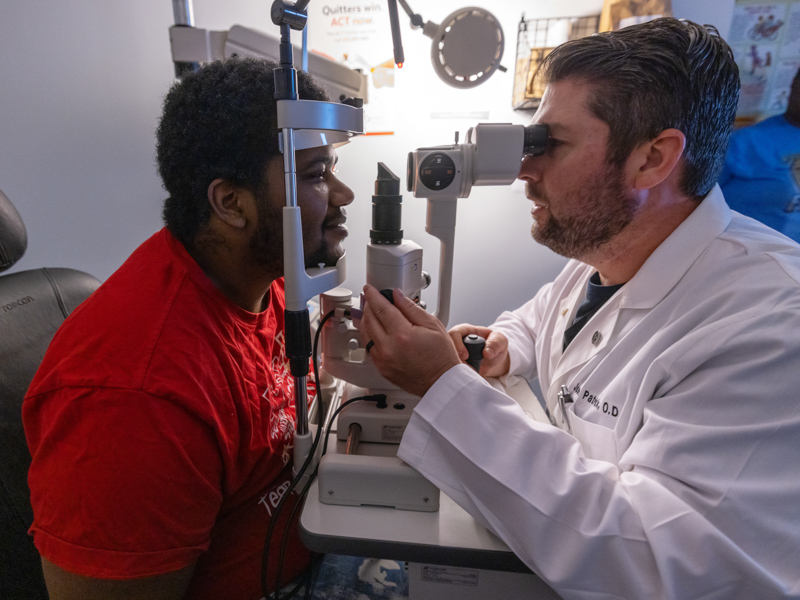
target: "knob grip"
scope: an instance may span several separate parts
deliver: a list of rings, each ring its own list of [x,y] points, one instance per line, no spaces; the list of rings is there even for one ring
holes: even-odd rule
[[[480,372],[480,368],[483,357],[483,351],[486,343],[484,338],[475,334],[469,334],[462,339],[468,351],[469,355],[466,362],[470,366],[478,372]]]

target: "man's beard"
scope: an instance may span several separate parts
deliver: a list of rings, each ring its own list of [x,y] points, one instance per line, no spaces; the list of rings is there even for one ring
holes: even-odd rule
[[[282,208],[275,209],[265,206],[265,203],[259,203],[258,226],[250,241],[251,256],[255,262],[263,266],[283,272],[283,237]],[[334,266],[339,258],[345,253],[338,243],[333,249],[327,241],[321,235],[319,244],[305,259],[305,268],[317,267],[321,264],[328,266]]]
[[[528,198],[540,198],[546,202],[549,214],[544,224],[540,226],[535,220],[530,230],[534,240],[546,246],[558,254],[566,257],[579,259],[593,252],[609,241],[629,225],[636,213],[637,203],[633,196],[625,193],[622,169],[608,164],[596,178],[600,183],[598,187],[570,194],[568,204],[578,212],[556,218],[549,198],[539,193],[531,182],[526,183]],[[565,203],[558,203],[563,207]]]
[[[321,265],[328,266],[335,266],[338,260],[344,253],[341,245],[337,244],[336,248],[333,248],[323,239],[318,247],[309,255],[305,259],[305,268],[318,267]]]

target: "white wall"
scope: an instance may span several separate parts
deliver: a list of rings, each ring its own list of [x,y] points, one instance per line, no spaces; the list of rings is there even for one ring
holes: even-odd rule
[[[709,24],[715,26],[723,37],[727,36],[732,19],[735,0],[672,0],[673,14],[678,18],[685,18],[703,24]]]
[[[49,266],[65,266],[85,270],[105,280],[137,245],[161,226],[160,205],[165,195],[154,167],[154,134],[162,98],[174,79],[167,30],[174,20],[169,0],[139,0],[135,2],[2,0],[0,12],[0,187],[18,208],[29,230],[28,253],[12,271]],[[397,78],[397,94],[404,108],[403,125],[394,136],[361,138],[340,151],[340,176],[355,190],[356,200],[349,212],[348,287],[359,290],[364,280],[364,250],[370,225],[370,203],[377,161],[383,161],[402,177],[407,153],[417,147],[449,143],[457,129],[463,134],[474,122],[462,119],[430,119],[432,112],[487,110],[491,121],[526,123],[531,115],[510,110],[517,24],[523,11],[527,17],[576,16],[598,13],[603,0],[496,0],[490,3],[458,0],[412,1],[411,5],[427,19],[438,22],[455,9],[473,4],[484,5],[500,20],[507,40],[503,64],[510,70],[495,74],[486,84],[469,91],[452,90],[437,79],[429,65],[427,38],[407,27],[403,31],[407,64]],[[529,205],[518,184],[507,188],[476,188],[469,199],[460,200],[451,324],[462,321],[490,322],[501,308],[518,306],[557,273],[564,261],[531,241]],[[271,31],[268,0],[194,0],[196,26],[223,30],[236,23]],[[730,22],[734,0],[673,0],[674,15],[716,25],[725,35]],[[403,224],[407,236],[425,247],[426,270],[437,273],[438,243],[424,233],[424,201],[405,196]],[[425,292],[425,300],[435,306],[434,289]]]

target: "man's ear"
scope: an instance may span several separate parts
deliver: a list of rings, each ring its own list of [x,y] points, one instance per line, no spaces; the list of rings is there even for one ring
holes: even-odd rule
[[[215,179],[209,186],[207,192],[208,201],[212,211],[217,217],[230,226],[240,229],[244,229],[247,224],[247,208],[244,204],[245,196],[243,188],[234,185],[231,181],[224,179]]]
[[[685,135],[679,129],[666,129],[653,139],[641,144],[632,152],[629,163],[634,171],[634,188],[642,190],[653,188],[668,178],[675,170],[683,154],[685,146]]]

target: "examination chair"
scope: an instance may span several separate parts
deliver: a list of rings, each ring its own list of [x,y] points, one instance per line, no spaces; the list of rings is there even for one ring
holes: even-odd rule
[[[97,279],[80,271],[63,268],[43,268],[0,275],[0,600],[48,600],[39,556],[27,531],[33,520],[27,481],[27,472],[31,462],[22,424],[21,409],[25,393],[55,332],[68,315],[101,284]],[[21,258],[27,246],[27,233],[19,214],[6,196],[0,190],[0,272],[7,270]]]

